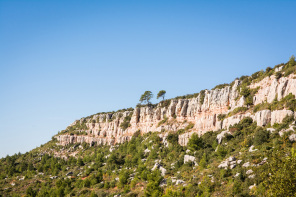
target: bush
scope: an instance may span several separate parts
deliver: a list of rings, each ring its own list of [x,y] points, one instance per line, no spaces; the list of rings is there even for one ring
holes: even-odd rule
[[[227,116],[229,117],[239,113],[241,113],[245,112],[249,109],[246,107],[238,107],[233,110],[234,111],[229,112]]]
[[[174,144],[172,145],[178,144],[178,134],[170,133],[169,133],[167,137],[167,141],[172,144]]]
[[[168,118],[165,116],[164,115],[164,119],[158,122],[158,127],[163,124],[167,122]]]
[[[268,141],[269,137],[269,131],[261,129],[259,129],[259,130],[255,132],[254,139],[254,145],[259,145],[263,144],[263,143]]]
[[[265,103],[261,103],[256,105],[257,106],[254,106],[253,112],[255,113],[259,111],[268,109],[271,110],[271,104],[266,102]]]
[[[131,126],[130,122],[132,114],[129,115],[124,118],[124,120],[120,125],[120,127],[124,130],[125,130],[129,127]]]
[[[244,96],[245,98],[249,96],[251,92],[249,88],[247,86],[243,86],[240,90],[240,95]]]
[[[166,99],[168,100],[164,100],[160,102],[161,105],[159,106],[164,107],[169,107],[170,103],[171,103],[171,99]]]
[[[193,151],[198,150],[202,148],[203,148],[203,142],[202,138],[201,138],[195,133],[194,132],[191,136],[191,138],[189,140],[187,145],[189,149]]]
[[[205,94],[205,90],[200,91],[200,95],[199,93],[200,97],[200,104],[202,105],[204,102]]]
[[[275,76],[277,80],[281,78],[282,77],[282,73],[281,72],[277,72],[275,75]]]
[[[226,114],[219,114],[217,117],[219,121],[221,121],[225,119],[226,118]]]
[[[229,84],[225,83],[224,84],[220,84],[214,87],[212,90],[226,88],[224,87],[231,86]]]

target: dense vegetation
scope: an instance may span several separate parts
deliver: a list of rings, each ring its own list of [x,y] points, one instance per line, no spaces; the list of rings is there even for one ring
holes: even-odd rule
[[[218,144],[216,138],[219,132],[207,132],[204,136],[192,135],[187,146],[183,147],[178,144],[178,133],[170,132],[166,139],[161,139],[157,133],[149,133],[142,136],[139,131],[135,133],[131,141],[111,147],[107,146],[90,146],[86,144],[78,145],[74,144],[63,147],[56,145],[54,140],[25,154],[18,154],[4,158],[0,160],[0,193],[4,196],[11,194],[18,196],[24,195],[29,196],[111,196],[118,194],[125,196],[250,196],[254,195],[263,196],[268,193],[272,196],[289,196],[294,190],[295,184],[289,184],[290,181],[295,181],[296,154],[294,150],[295,144],[286,138],[292,131],[287,132],[281,137],[277,132],[289,127],[294,118],[287,117],[282,124],[275,125],[275,130],[271,133],[264,128],[256,126],[251,118],[246,118],[231,127],[232,135],[228,135],[223,138],[222,143]],[[234,168],[216,168],[219,164],[230,156],[234,156],[243,162]],[[48,153],[50,149],[69,151],[66,160]],[[197,166],[194,162],[184,163],[184,155],[191,155],[195,157]],[[156,163],[166,169],[166,173],[161,176],[161,170],[151,170]],[[250,152],[249,147],[255,145],[256,151]],[[254,177],[247,173],[248,169],[254,171]],[[242,164],[250,162],[250,167],[243,167]],[[71,152],[76,152],[76,157],[69,156]],[[268,162],[260,165],[266,156]],[[255,184],[257,186],[250,190],[249,187]]]

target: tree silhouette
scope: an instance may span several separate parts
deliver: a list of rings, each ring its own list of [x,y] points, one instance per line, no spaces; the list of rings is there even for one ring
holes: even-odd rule
[[[160,90],[157,95],[157,99],[159,99],[161,96],[163,99],[164,100],[166,92],[165,90]]]
[[[151,104],[150,101],[153,96],[152,92],[150,91],[145,91],[144,94],[142,94],[139,101],[142,103],[147,103],[148,105]]]

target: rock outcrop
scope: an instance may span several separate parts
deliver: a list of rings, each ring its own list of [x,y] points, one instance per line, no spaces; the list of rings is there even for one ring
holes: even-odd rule
[[[143,134],[148,132],[173,131],[175,132],[181,129],[185,129],[185,133],[179,135],[179,145],[186,145],[191,135],[194,133],[201,135],[208,131],[217,131],[223,129],[227,130],[232,125],[236,124],[245,117],[250,117],[257,122],[257,126],[264,126],[268,124],[281,123],[284,118],[288,115],[294,115],[294,112],[289,110],[279,110],[275,111],[265,110],[259,111],[254,114],[250,110],[229,116],[226,115],[236,108],[244,106],[244,97],[240,96],[238,89],[240,81],[236,80],[232,86],[227,86],[221,89],[205,90],[204,94],[199,94],[196,98],[186,99],[171,99],[169,104],[166,106],[160,102],[156,107],[150,106],[138,107],[131,111],[127,111],[112,113],[104,113],[95,115],[77,120],[68,127],[67,132],[60,134],[56,137],[61,145],[66,145],[72,143],[83,143],[109,145],[120,143],[130,140],[134,133],[139,131]],[[278,80],[273,76],[267,77],[256,83],[250,85],[250,88],[259,88],[253,98],[254,105],[267,101],[272,102],[276,97],[279,100],[290,93],[296,95],[296,80],[294,74],[287,77],[283,77]],[[127,121],[130,116],[129,126],[126,128],[121,127],[122,123]],[[218,119],[219,114],[224,114],[227,116],[222,120]],[[85,125],[84,129],[79,127],[79,125]],[[81,136],[81,132],[88,133]],[[191,124],[193,126],[188,129]]]
[[[290,110],[276,110],[272,112],[271,113],[271,125],[273,125],[275,123],[282,123],[283,119],[287,116],[294,116],[294,112]]]

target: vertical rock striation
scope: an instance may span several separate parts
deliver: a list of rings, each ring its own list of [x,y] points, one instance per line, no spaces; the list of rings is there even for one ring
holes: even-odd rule
[[[61,145],[66,145],[72,143],[81,143],[86,142],[91,144],[96,143],[104,145],[110,145],[116,143],[121,143],[131,139],[134,133],[139,130],[143,133],[151,131],[159,132],[164,130],[169,131],[177,131],[184,128],[186,133],[179,135],[179,144],[186,145],[192,133],[197,133],[201,135],[208,131],[216,131],[222,129],[228,129],[230,125],[237,123],[245,117],[250,117],[257,122],[257,126],[264,126],[268,124],[280,123],[286,115],[294,115],[294,112],[289,110],[279,110],[275,111],[265,110],[260,111],[253,114],[250,110],[227,117],[223,120],[218,119],[219,114],[227,114],[236,108],[244,106],[244,98],[239,95],[238,87],[241,81],[236,80],[232,87],[228,86],[221,89],[205,90],[204,95],[199,94],[196,98],[186,99],[172,99],[167,107],[160,103],[155,107],[150,106],[138,107],[131,111],[99,114],[78,120],[71,124],[68,128],[81,124],[85,124],[87,129],[77,130],[72,134],[67,133],[56,136]],[[295,74],[275,80],[275,76],[267,77],[257,83],[250,85],[250,88],[259,88],[258,92],[254,95],[253,100],[255,105],[266,101],[271,103],[276,97],[279,100],[290,93],[296,95],[296,83]],[[125,129],[120,126],[129,115],[130,119],[130,126]],[[80,135],[77,131],[82,131],[87,132],[87,135]],[[194,126],[189,129],[185,128],[190,124]]]

